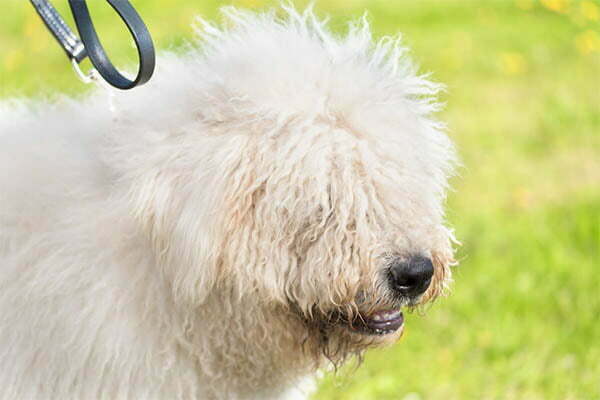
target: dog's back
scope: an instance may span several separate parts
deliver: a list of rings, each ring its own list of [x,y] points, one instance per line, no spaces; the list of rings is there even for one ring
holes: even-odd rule
[[[136,315],[134,270],[123,268],[127,261],[118,262],[117,245],[123,239],[110,232],[110,226],[120,233],[109,210],[101,208],[108,196],[108,170],[101,160],[99,140],[111,120],[100,112],[95,114],[93,106],[84,113],[78,105],[65,101],[62,105],[0,106],[0,196],[0,366],[0,399],[47,398],[82,398],[93,395],[94,385],[102,385],[104,391],[95,395],[100,396],[118,392],[113,374],[105,375],[104,368],[118,370],[108,361],[125,346],[135,354],[131,341],[131,328]],[[98,371],[92,376],[84,375],[88,369]],[[59,380],[56,370],[63,370]]]
[[[165,294],[169,291],[157,271],[151,248],[129,214],[124,193],[115,194],[115,168],[105,147],[111,132],[118,128],[104,92],[96,92],[81,102],[64,99],[54,104],[42,103],[0,104],[0,367],[0,399],[185,398],[203,398],[195,367],[189,357],[182,358],[173,322],[178,318]],[[134,142],[136,133],[128,125],[127,132]],[[124,157],[136,157],[128,153]]]
[[[16,251],[29,239],[32,234],[47,231],[61,214],[67,212],[87,197],[94,195],[103,187],[103,170],[96,148],[97,134],[102,128],[102,118],[83,118],[76,107],[65,103],[61,106],[20,105],[0,105],[0,257]]]

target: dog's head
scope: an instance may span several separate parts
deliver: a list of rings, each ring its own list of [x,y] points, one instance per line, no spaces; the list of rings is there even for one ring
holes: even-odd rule
[[[261,120],[248,126],[249,132],[236,152],[236,162],[224,173],[219,224],[219,280],[229,282],[236,292],[258,297],[273,307],[300,317],[308,331],[302,333],[310,343],[334,360],[369,346],[393,341],[400,335],[403,323],[402,307],[412,307],[434,299],[449,283],[452,260],[452,234],[444,224],[442,208],[445,171],[440,132],[405,128],[401,117],[388,116],[384,121],[373,107],[356,124],[342,116],[290,119],[276,129],[276,121]],[[266,131],[277,132],[271,135],[262,135]]]
[[[288,20],[229,11],[235,26],[226,32],[209,25],[202,55],[193,54],[197,78],[186,90],[194,90],[194,122],[181,134],[170,137],[170,149],[179,153],[170,155],[172,177],[163,169],[152,183],[167,180],[162,192],[137,194],[138,210],[164,262],[176,295],[200,304],[208,295],[224,291],[238,299],[258,298],[260,305],[303,327],[296,332],[298,340],[336,361],[372,345],[393,341],[400,335],[403,323],[402,307],[412,307],[436,298],[448,284],[453,260],[452,233],[444,224],[443,204],[455,153],[440,124],[430,117],[436,106],[431,98],[439,88],[415,74],[396,41],[385,40],[373,45],[366,21],[352,26],[347,38],[336,38],[309,12],[301,16],[290,10]]]

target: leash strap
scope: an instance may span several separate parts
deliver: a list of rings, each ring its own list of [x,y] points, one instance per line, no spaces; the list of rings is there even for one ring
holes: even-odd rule
[[[121,74],[109,59],[100,41],[94,26],[85,0],[68,0],[81,40],[74,34],[57,11],[48,0],[30,0],[47,27],[64,50],[73,63],[78,64],[88,56],[96,71],[111,85],[120,89],[130,89],[145,83],[151,78],[155,68],[155,51],[151,36],[141,17],[127,0],[107,0],[125,23],[133,38],[137,49],[139,60],[139,66],[137,76],[132,80]]]

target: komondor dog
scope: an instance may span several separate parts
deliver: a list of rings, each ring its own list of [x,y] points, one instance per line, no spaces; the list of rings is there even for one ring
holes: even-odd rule
[[[404,308],[414,308],[445,292],[453,259],[453,235],[444,220],[445,193],[454,162],[453,146],[434,117],[438,87],[417,74],[395,38],[374,42],[365,20],[350,25],[347,35],[337,36],[309,10],[255,14],[228,8],[223,27],[199,20],[199,41],[182,54],[163,54],[155,80],[140,89],[112,94],[99,88],[84,100],[63,99],[51,104],[13,102],[0,107],[0,399],[305,399],[317,370],[338,366],[369,348],[394,343],[402,333]]]

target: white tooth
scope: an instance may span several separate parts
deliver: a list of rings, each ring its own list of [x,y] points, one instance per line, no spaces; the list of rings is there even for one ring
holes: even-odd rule
[[[382,321],[383,319],[383,317],[379,314],[375,314],[373,318],[374,321]]]

